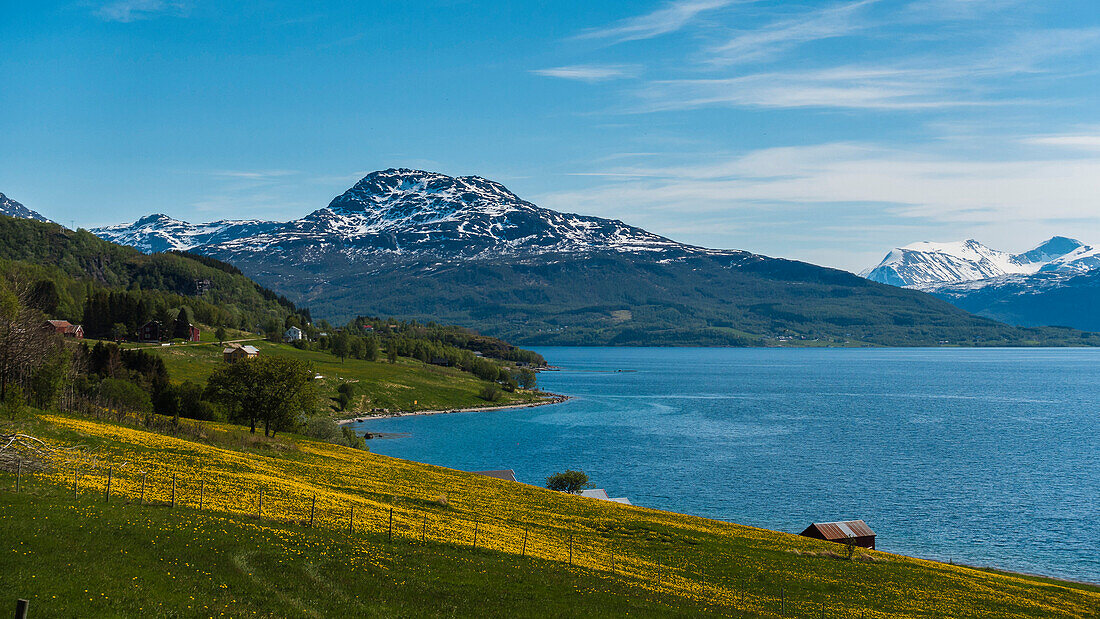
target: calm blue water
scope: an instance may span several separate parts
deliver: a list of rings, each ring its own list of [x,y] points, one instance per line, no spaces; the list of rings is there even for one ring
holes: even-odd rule
[[[876,531],[879,550],[1100,582],[1100,349],[979,350],[961,349],[775,349],[547,348],[539,351],[562,371],[539,374],[543,389],[575,396],[569,403],[541,408],[373,420],[359,425],[363,430],[410,433],[410,437],[369,442],[376,453],[467,470],[513,468],[521,481],[540,485],[549,474],[569,468],[581,469],[613,496],[627,496],[636,504],[796,533],[811,522],[863,518]]]

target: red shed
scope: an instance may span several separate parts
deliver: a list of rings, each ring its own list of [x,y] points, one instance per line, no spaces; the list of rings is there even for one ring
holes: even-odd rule
[[[799,534],[802,536],[841,543],[847,543],[850,539],[855,546],[874,549],[876,535],[863,520],[859,520],[822,523],[813,523]]]

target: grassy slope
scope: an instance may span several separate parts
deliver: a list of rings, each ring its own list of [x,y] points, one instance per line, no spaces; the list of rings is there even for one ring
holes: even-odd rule
[[[300,350],[288,345],[256,341],[250,343],[260,349],[262,354],[274,354],[294,357],[311,363],[316,371],[325,377],[322,381],[324,397],[335,397],[337,385],[345,381],[358,381],[360,395],[351,413],[378,408],[393,410],[431,410],[517,403],[535,400],[535,396],[526,392],[503,393],[497,402],[489,403],[479,396],[485,383],[468,373],[455,369],[436,366],[402,358],[395,364],[348,359],[343,361],[325,352]],[[214,343],[208,345],[157,347],[145,348],[163,357],[172,380],[181,382],[187,380],[200,384],[222,363],[222,347]]]
[[[700,518],[592,500],[295,438],[254,444],[244,451],[227,449],[224,437],[238,430],[222,426],[210,427],[212,446],[94,421],[49,415],[26,429],[58,441],[88,445],[97,461],[83,465],[81,500],[71,498],[72,465],[31,477],[24,495],[11,494],[12,476],[4,473],[0,494],[0,598],[30,597],[40,616],[168,613],[170,609],[184,616],[212,613],[306,616],[353,614],[498,616],[663,615],[712,613],[775,616],[782,606],[788,616],[815,616],[826,603],[827,616],[944,616],[1005,617],[1094,616],[1100,605],[1100,588],[990,572],[865,551],[856,562],[838,559],[832,544]],[[112,504],[103,505],[107,467],[114,466]],[[171,474],[178,475],[178,507],[169,510]],[[147,499],[160,505],[136,505],[144,474],[148,474]],[[306,529],[312,495],[317,497],[317,529]],[[259,487],[264,489],[264,521],[255,520]],[[568,567],[569,536],[574,536],[575,568]],[[393,514],[395,543],[387,543],[390,508]],[[205,510],[194,509],[202,479]],[[354,534],[347,533],[350,507],[355,506]],[[479,550],[471,549],[474,526],[480,534]],[[525,530],[529,535],[525,557],[520,556]],[[744,603],[739,599],[742,583],[749,591]]]

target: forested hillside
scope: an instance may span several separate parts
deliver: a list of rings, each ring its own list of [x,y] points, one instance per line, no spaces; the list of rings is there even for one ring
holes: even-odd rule
[[[155,319],[169,325],[183,308],[197,323],[213,327],[219,326],[250,331],[273,326],[282,328],[290,316],[300,322],[309,322],[309,313],[244,276],[234,267],[211,258],[178,253],[145,254],[101,239],[84,230],[72,231],[56,224],[0,216],[0,275],[15,283],[34,288],[34,304],[50,317],[83,324],[86,337],[109,338],[119,335],[114,328],[120,324],[124,335],[131,335],[145,322]]]

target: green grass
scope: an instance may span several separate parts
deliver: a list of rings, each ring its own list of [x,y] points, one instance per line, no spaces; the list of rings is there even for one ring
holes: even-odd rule
[[[311,363],[315,371],[324,377],[320,382],[324,398],[335,397],[337,386],[350,380],[358,385],[358,397],[348,414],[364,413],[376,408],[394,411],[451,409],[530,402],[539,399],[536,394],[519,391],[515,393],[502,392],[499,401],[489,402],[480,397],[485,382],[468,373],[456,369],[436,366],[401,357],[396,364],[349,359],[343,361],[327,352],[300,350],[288,345],[257,340],[248,343],[260,349],[260,355],[278,355],[296,358]],[[174,382],[190,381],[202,385],[212,372],[223,364],[222,346],[214,343],[165,347],[155,346],[144,349],[162,357]]]
[[[198,442],[80,417],[32,414],[15,425],[54,444],[85,445],[96,462],[83,464],[79,499],[70,492],[73,469],[68,464],[25,478],[23,491],[13,494],[13,474],[0,474],[0,599],[29,598],[36,616],[197,616],[257,614],[267,616],[691,616],[706,615],[817,617],[823,608],[829,617],[876,617],[1094,617],[1100,605],[1100,587],[919,560],[883,552],[859,551],[856,560],[843,560],[836,544],[686,515],[593,500],[284,435],[280,441],[234,448],[231,441]],[[265,519],[252,518],[257,487],[266,488]],[[180,504],[167,507],[167,484],[178,472]],[[311,496],[318,497],[319,527],[306,528]],[[579,568],[568,565],[565,548],[575,534]],[[107,467],[114,472],[114,499],[104,502]],[[205,482],[206,510],[195,510],[198,480]],[[137,502],[146,471],[150,479],[149,505]],[[478,522],[482,537],[478,549],[470,548],[472,523]],[[347,531],[348,505],[357,505],[354,534]],[[386,514],[393,514],[394,542],[388,542]],[[211,423],[211,432],[226,431],[226,426]]]
[[[0,574],[0,598],[9,604],[17,598],[29,599],[31,617],[144,616],[192,617],[257,615],[279,617],[355,616],[374,617],[502,616],[509,617],[698,616],[707,612],[704,604],[676,597],[659,596],[584,569],[482,549],[400,540],[390,544],[381,535],[344,535],[244,517],[227,517],[186,508],[129,504],[121,500],[108,504],[88,493],[78,500],[59,488],[47,487],[20,494],[0,491]]]

